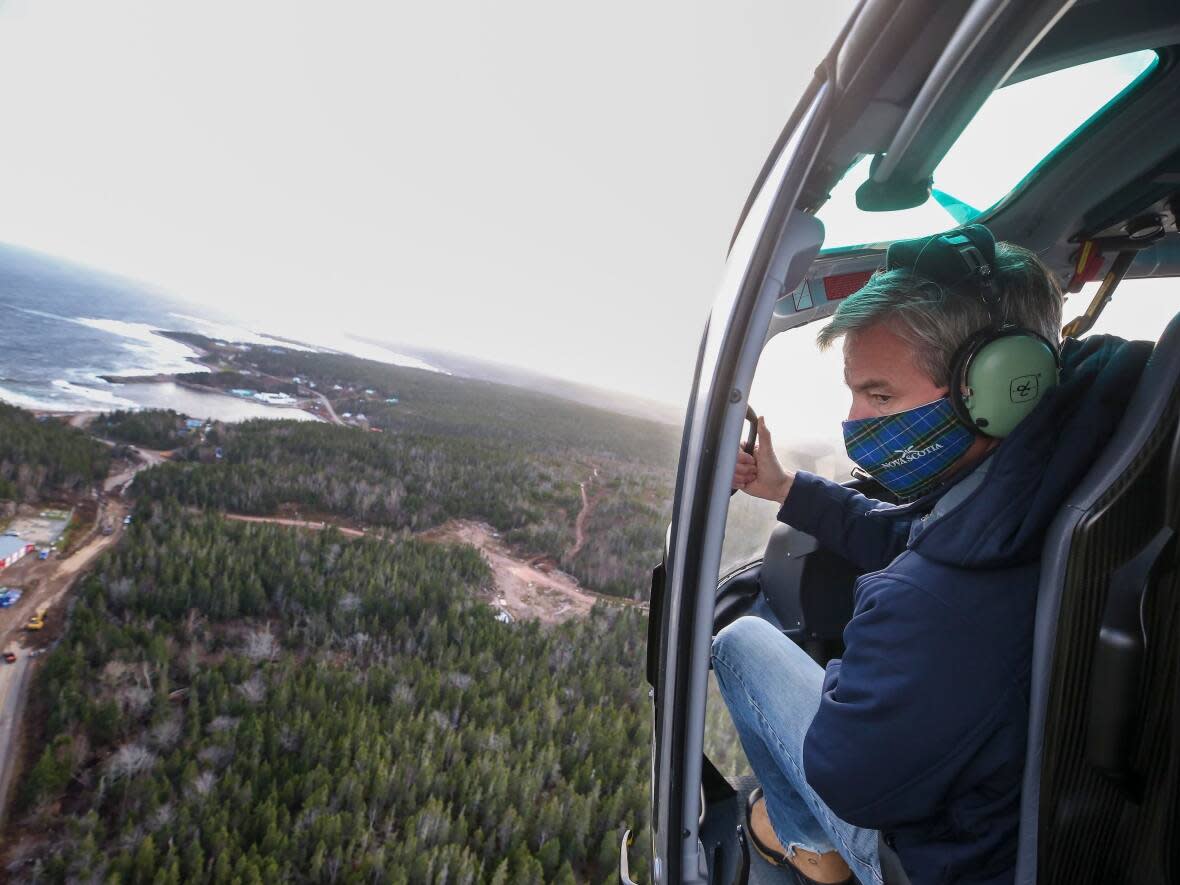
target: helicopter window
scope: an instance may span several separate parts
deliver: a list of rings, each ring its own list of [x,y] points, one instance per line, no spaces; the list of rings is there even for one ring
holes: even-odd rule
[[[1180,312],[1180,281],[1167,278],[1127,280],[1122,282],[1094,325],[1091,334],[1111,334],[1127,339],[1156,341],[1171,319]],[[1067,320],[1082,312],[1089,303],[1098,285],[1097,281],[1084,287],[1082,292],[1068,296],[1064,313]]]
[[[843,383],[843,358],[839,346],[821,353],[814,340],[821,323],[814,323],[783,332],[768,341],[761,354],[751,389],[750,404],[764,418],[780,461],[789,470],[806,470],[841,482],[849,478],[852,465],[845,452],[840,423],[847,415],[851,397]],[[776,520],[777,505],[739,492],[731,498],[722,553],[722,576],[760,557]]]
[[[742,747],[739,737],[721,693],[714,674],[711,669],[708,676],[705,725],[703,744],[705,754],[721,774],[731,780],[753,774]]]
[[[847,416],[851,398],[843,382],[843,356],[838,346],[821,353],[814,338],[822,323],[814,323],[781,332],[768,342],[761,353],[751,390],[750,404],[766,421],[778,459],[787,469],[806,470],[839,481],[850,478],[851,463],[845,454],[840,422]],[[761,557],[776,520],[778,506],[739,492],[730,499],[722,556],[721,575],[727,575]],[[704,743],[705,754],[722,774],[732,780],[752,773],[712,672],[709,676]]]
[[[868,155],[854,165],[832,191],[831,197],[818,213],[826,227],[826,252],[887,240],[923,236],[974,220],[1012,191],[1061,148],[1102,115],[1108,107],[1142,81],[1153,70],[1159,57],[1153,51],[1139,51],[1060,70],[1004,87],[994,92],[960,135],[934,173],[933,196],[919,207],[899,211],[865,212],[856,208],[855,191],[868,177],[871,159]]]

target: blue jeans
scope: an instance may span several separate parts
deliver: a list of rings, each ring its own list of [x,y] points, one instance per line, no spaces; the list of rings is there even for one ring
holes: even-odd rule
[[[721,631],[713,641],[712,658],[716,678],[751,766],[765,793],[768,814],[781,843],[792,856],[798,847],[819,853],[837,850],[863,885],[882,885],[877,831],[855,827],[839,819],[807,783],[803,767],[803,740],[820,704],[824,671],[804,651],[763,618],[744,616]]]

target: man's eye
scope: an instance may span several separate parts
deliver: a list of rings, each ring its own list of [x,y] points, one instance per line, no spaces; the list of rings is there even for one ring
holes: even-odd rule
[[[869,397],[878,405],[886,405],[893,397],[889,395],[879,394],[873,394]]]

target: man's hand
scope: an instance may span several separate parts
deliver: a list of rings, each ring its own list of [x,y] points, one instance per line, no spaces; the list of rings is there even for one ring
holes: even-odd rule
[[[732,488],[740,489],[752,496],[781,503],[786,499],[795,475],[781,467],[774,453],[770,434],[763,419],[759,417],[757,431],[757,442],[753,455],[739,448]]]

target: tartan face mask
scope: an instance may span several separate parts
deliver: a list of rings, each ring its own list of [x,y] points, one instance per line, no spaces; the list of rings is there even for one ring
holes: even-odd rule
[[[895,414],[842,422],[843,433],[849,457],[859,466],[901,499],[913,499],[930,490],[952,471],[956,463],[970,447],[976,435],[956,418],[949,398],[944,398]]]

